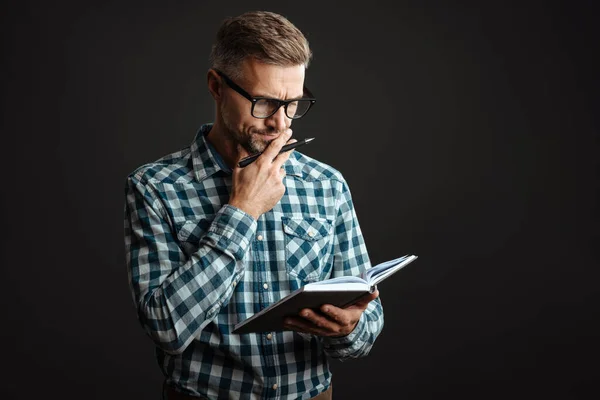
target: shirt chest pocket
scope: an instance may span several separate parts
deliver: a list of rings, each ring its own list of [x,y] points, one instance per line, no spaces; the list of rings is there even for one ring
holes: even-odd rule
[[[318,218],[298,218],[282,217],[285,245],[286,263],[287,269],[289,274],[305,282],[313,282],[323,279],[328,276],[331,268],[331,258],[332,236],[333,224],[330,220]]]

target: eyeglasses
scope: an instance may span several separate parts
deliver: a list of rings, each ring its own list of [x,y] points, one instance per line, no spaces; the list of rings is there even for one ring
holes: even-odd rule
[[[251,115],[256,118],[263,119],[270,117],[278,111],[280,107],[284,106],[286,116],[291,119],[298,119],[304,116],[315,103],[316,99],[308,89],[304,86],[304,94],[308,96],[300,98],[287,100],[283,100],[261,97],[253,97],[220,71],[215,69],[216,72],[224,79],[228,86],[251,102]]]

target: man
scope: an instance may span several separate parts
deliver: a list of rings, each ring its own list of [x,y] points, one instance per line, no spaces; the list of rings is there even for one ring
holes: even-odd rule
[[[305,310],[287,321],[287,331],[240,335],[231,333],[233,326],[307,283],[342,275],[357,275],[371,266],[346,181],[340,172],[295,150],[278,154],[283,145],[292,141],[291,121],[305,115],[315,101],[305,98],[304,78],[312,53],[304,36],[288,19],[270,12],[251,12],[223,21],[211,53],[212,68],[207,73],[208,89],[216,103],[215,123],[203,125],[189,147],[136,169],[126,179],[125,238],[129,279],[140,322],[156,346],[156,359],[165,376],[164,396],[169,399],[310,399],[331,399],[332,391],[329,357],[343,360],[367,355],[383,326],[383,310],[377,293],[346,309],[325,305],[319,310]],[[236,165],[242,157],[265,151],[255,162],[241,169]]]

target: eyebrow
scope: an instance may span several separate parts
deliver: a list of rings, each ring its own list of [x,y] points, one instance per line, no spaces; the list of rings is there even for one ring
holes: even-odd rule
[[[268,94],[263,95],[263,94],[256,95],[252,95],[252,97],[263,98],[285,101],[293,99],[299,99],[303,98],[304,94],[304,92],[298,96],[285,99],[280,99],[274,96],[272,96]]]
[[[278,99],[277,97],[273,97],[266,95],[253,95],[251,94],[228,77],[223,73],[217,69],[214,70],[227,81],[230,86],[232,85],[236,87],[240,90],[246,94],[244,95],[254,98],[262,98],[280,101],[286,101],[300,99],[304,98],[304,94],[307,94],[309,98],[312,98],[313,96],[309,89],[304,85],[303,88],[303,93],[297,97],[292,97],[288,99]]]

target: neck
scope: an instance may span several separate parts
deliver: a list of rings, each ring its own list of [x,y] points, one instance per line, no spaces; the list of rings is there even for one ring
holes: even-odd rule
[[[207,136],[207,139],[214,147],[221,156],[226,164],[231,168],[235,168],[237,162],[241,157],[237,144],[231,136],[222,122],[218,119],[216,119],[210,131]]]

